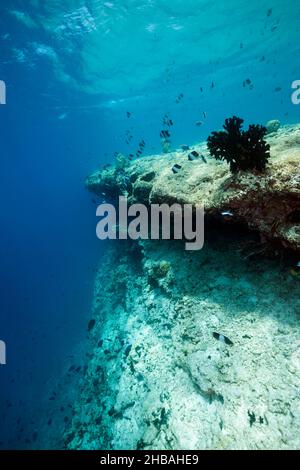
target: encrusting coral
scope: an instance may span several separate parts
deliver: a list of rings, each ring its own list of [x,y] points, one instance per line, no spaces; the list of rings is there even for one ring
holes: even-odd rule
[[[250,125],[247,131],[242,130],[243,119],[234,116],[225,120],[225,124],[223,125],[224,131],[214,131],[208,138],[207,145],[211,155],[218,160],[224,160],[229,163],[231,172],[235,173],[240,170],[244,171],[251,170],[263,171],[265,168],[270,155],[269,151],[270,147],[263,138],[267,133],[267,129],[260,125]]]

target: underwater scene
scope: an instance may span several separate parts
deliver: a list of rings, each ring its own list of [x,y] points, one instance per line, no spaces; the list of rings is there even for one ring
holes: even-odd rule
[[[0,325],[0,450],[96,450],[100,451],[295,450],[300,448],[300,3],[289,0],[2,0],[0,7],[1,265]]]

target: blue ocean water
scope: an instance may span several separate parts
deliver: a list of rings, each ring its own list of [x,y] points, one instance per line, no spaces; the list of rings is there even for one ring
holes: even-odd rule
[[[0,106],[1,158],[0,186],[1,196],[1,277],[0,338],[7,343],[7,365],[0,368],[0,441],[4,448],[33,448],[38,439],[35,433],[52,408],[51,394],[70,365],[81,360],[86,339],[94,276],[106,246],[95,237],[95,206],[84,187],[84,178],[100,165],[114,162],[114,152],[134,153],[141,138],[146,142],[145,154],[161,152],[159,133],[163,116],[168,113],[174,122],[172,133],[172,148],[205,140],[212,130],[220,128],[226,117],[237,114],[249,122],[265,123],[268,119],[280,119],[282,123],[298,122],[300,109],[291,102],[291,83],[299,77],[299,58],[300,5],[290,0],[233,0],[229,2],[197,0],[63,0],[7,0],[0,5],[0,79],[6,82],[7,104]],[[126,144],[126,131],[133,136],[130,145]],[[204,121],[200,127],[194,124],[200,120]]]

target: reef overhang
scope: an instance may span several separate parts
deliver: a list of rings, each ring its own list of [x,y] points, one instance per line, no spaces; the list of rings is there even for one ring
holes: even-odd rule
[[[300,125],[289,125],[268,136],[271,157],[265,173],[251,172],[242,172],[232,175],[226,163],[216,161],[209,157],[206,143],[195,145],[186,151],[176,151],[171,153],[144,157],[132,162],[124,160],[117,165],[98,170],[87,178],[86,185],[89,190],[99,196],[110,198],[126,194],[130,203],[159,204],[200,204],[204,207],[206,215],[224,220],[222,213],[230,213],[230,222],[247,224],[248,228],[259,232],[264,240],[288,249],[300,251]],[[205,157],[189,161],[188,154],[194,150]],[[180,164],[181,170],[174,174],[172,168],[175,163]]]

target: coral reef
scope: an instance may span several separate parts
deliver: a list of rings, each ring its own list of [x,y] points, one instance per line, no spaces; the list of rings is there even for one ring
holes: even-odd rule
[[[281,127],[276,133],[267,137],[267,141],[270,146],[272,155],[267,168],[263,175],[250,172],[240,172],[234,175],[231,174],[226,163],[208,157],[208,152],[205,143],[193,146],[187,151],[178,151],[165,155],[157,155],[134,161],[121,173],[112,167],[97,171],[86,180],[86,185],[89,190],[97,194],[105,193],[107,197],[124,194],[124,179],[127,183],[126,186],[129,202],[156,203],[203,204],[207,217],[219,219],[223,211],[231,211],[230,223],[244,223],[252,230],[258,230],[263,239],[275,245],[300,251],[300,125]],[[188,161],[188,153],[194,150],[206,157],[207,163],[199,159]],[[171,170],[174,163],[180,164],[182,168],[178,174],[174,175]]]
[[[234,116],[225,120],[225,124],[223,125],[224,131],[213,132],[208,138],[207,144],[210,154],[218,160],[224,160],[230,164],[230,170],[234,173],[240,170],[242,171],[253,170],[261,171],[265,170],[266,165],[270,155],[269,153],[270,147],[264,140],[267,130],[265,127],[258,125],[250,125],[247,131],[242,130],[243,119]]]

